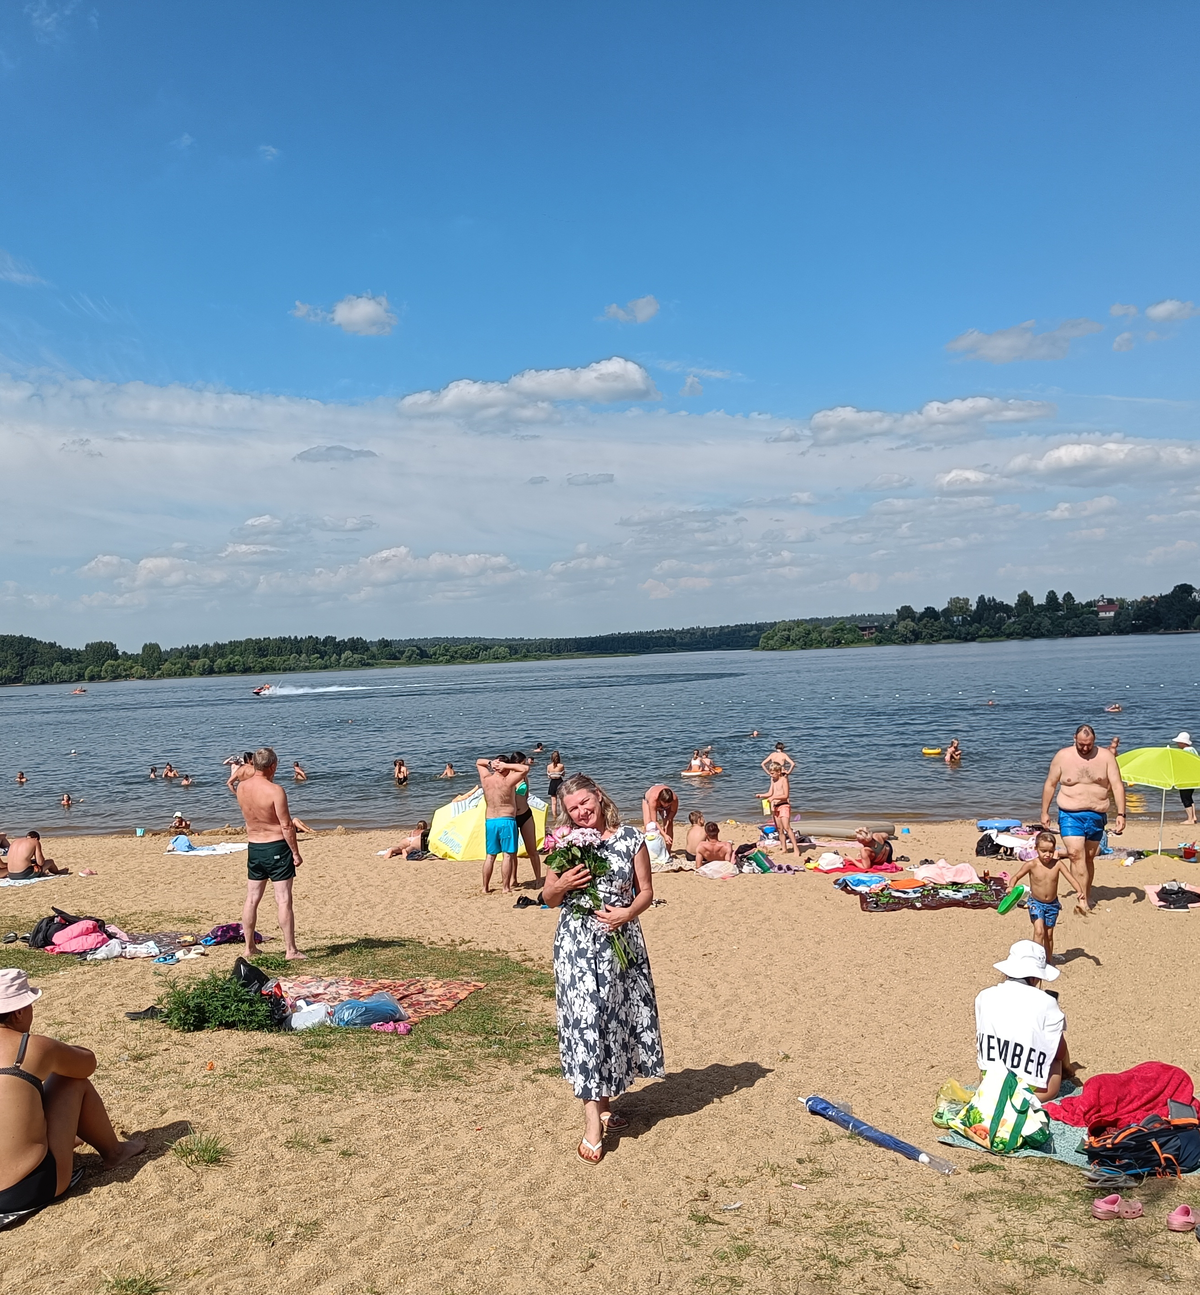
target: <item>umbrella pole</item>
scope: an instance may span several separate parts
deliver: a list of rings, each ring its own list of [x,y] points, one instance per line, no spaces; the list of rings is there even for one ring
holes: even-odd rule
[[[1165,808],[1166,790],[1164,787],[1162,797],[1162,807],[1160,813],[1160,832],[1158,853],[1162,855],[1163,829],[1163,825],[1165,817]]]

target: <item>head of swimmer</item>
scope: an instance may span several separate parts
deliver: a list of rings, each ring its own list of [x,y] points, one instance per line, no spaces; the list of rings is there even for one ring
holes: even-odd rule
[[[250,760],[256,772],[268,775],[274,772],[278,764],[278,759],[275,751],[269,747],[263,747],[254,752]]]
[[[1074,740],[1077,752],[1082,756],[1087,757],[1095,750],[1095,731],[1089,724],[1081,724],[1075,731]]]

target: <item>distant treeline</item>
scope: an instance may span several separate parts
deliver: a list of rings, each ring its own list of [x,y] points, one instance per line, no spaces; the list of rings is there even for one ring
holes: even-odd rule
[[[237,674],[249,674],[268,678],[282,673],[381,666],[541,660],[560,657],[755,649],[770,621],[749,624],[643,631],[569,638],[509,639],[379,639],[287,636],[179,646],[165,649],[156,643],[146,643],[138,653],[121,652],[113,642],[95,641],[78,650],[24,636],[0,635],[0,684],[45,684]]]
[[[952,597],[942,610],[928,605],[920,612],[910,605],[899,606],[894,615],[881,618],[857,616],[830,623],[828,619],[780,621],[763,634],[758,647],[763,650],[791,650],[850,646],[982,641],[1140,634],[1200,630],[1200,600],[1194,585],[1178,584],[1169,593],[1130,600],[1122,599],[1077,601],[1069,591],[1061,596],[1051,589],[1040,604],[1024,590],[1011,605],[981,594],[973,605],[969,597]]]

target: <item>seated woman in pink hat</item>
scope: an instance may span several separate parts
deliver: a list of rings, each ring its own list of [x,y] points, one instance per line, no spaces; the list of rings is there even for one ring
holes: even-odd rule
[[[102,1101],[89,1078],[96,1069],[96,1057],[90,1050],[31,1033],[34,1003],[43,991],[31,988],[25,973],[13,968],[0,969],[0,1215],[39,1210],[65,1192],[72,1182],[74,1145],[77,1137],[97,1150],[107,1167],[117,1166],[146,1150],[144,1139],[120,1140],[114,1131]]]

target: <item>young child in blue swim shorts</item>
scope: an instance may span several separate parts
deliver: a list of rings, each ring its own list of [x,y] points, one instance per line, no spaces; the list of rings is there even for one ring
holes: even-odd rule
[[[1061,903],[1058,897],[1058,884],[1061,879],[1073,893],[1078,893],[1068,868],[1062,863],[1067,857],[1066,849],[1060,849],[1055,834],[1042,830],[1035,839],[1037,858],[1023,863],[1010,880],[1009,889],[1013,888],[1028,875],[1030,892],[1027,904],[1030,919],[1034,926],[1034,937],[1045,949],[1048,964],[1053,961],[1054,930],[1061,911]]]

